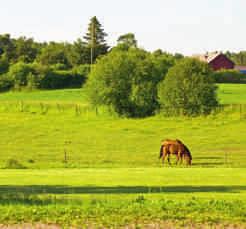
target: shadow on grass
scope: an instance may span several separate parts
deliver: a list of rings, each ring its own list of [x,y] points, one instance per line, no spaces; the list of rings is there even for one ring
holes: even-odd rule
[[[56,195],[67,194],[135,194],[174,193],[192,193],[201,192],[205,193],[207,192],[230,193],[237,193],[242,191],[246,191],[246,186],[169,186],[165,187],[149,186],[121,186],[109,187],[87,186],[76,187],[66,186],[52,186],[44,185],[22,186],[15,186],[8,185],[4,186],[0,186],[0,205],[24,204],[25,205],[37,205],[60,204],[70,204],[72,203],[81,204],[82,199],[75,196],[67,198],[63,196],[60,197]]]
[[[72,186],[55,186],[43,185],[21,186],[4,185],[0,187],[0,197],[5,194],[16,194],[16,193],[24,195],[37,194],[129,194],[160,193],[186,193],[207,192],[211,192],[232,193],[246,191],[246,186],[236,186],[238,185],[232,186],[165,186],[167,187],[161,186],[123,186],[105,187],[95,186],[78,186],[80,187]]]

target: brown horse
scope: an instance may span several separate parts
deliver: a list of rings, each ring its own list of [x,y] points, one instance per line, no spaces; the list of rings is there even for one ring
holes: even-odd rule
[[[179,161],[183,162],[183,159],[187,160],[186,161],[187,165],[191,165],[192,157],[190,152],[188,148],[179,140],[173,140],[167,139],[162,141],[160,152],[160,157],[158,158],[162,158],[162,163],[164,164],[165,159],[167,155],[167,157],[169,165],[171,164],[170,161],[170,156],[171,154],[176,155],[177,160],[176,163],[177,165]]]

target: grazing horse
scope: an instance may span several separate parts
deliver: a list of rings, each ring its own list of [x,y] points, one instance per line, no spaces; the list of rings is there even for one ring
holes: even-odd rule
[[[183,161],[183,157],[186,161],[186,165],[191,165],[192,157],[190,152],[188,148],[179,140],[173,140],[167,139],[162,141],[160,151],[160,157],[158,158],[162,158],[162,163],[164,164],[165,159],[167,155],[167,157],[169,165],[171,164],[170,161],[170,156],[171,154],[176,155],[177,160],[176,163],[177,165],[180,160],[181,160],[181,164]]]

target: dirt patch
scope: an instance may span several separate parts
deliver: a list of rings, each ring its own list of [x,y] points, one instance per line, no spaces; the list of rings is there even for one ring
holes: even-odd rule
[[[0,223],[0,229],[59,229],[63,228],[58,225],[47,224],[43,224],[39,223],[41,224],[33,224],[35,225],[29,224],[13,225],[1,225]]]
[[[189,223],[181,225],[181,222],[171,222],[163,221],[165,222],[145,223],[141,223],[133,224],[121,227],[116,227],[114,228],[127,229],[246,229],[246,224],[193,224],[189,224]],[[58,225],[47,224],[43,224],[39,223],[37,224],[32,224],[10,225],[4,225],[0,224],[0,229],[60,229],[64,228]],[[86,226],[80,225],[82,226],[72,227],[64,227],[66,228],[73,229],[84,229],[82,228],[91,229],[98,229],[96,228],[105,229],[109,227]],[[109,228],[113,228],[115,227],[111,227]]]

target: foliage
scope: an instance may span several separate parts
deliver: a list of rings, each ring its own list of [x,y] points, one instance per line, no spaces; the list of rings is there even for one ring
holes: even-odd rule
[[[10,90],[12,87],[13,89],[14,83],[15,82],[11,79],[5,74],[6,75],[0,75],[0,92],[4,92]]]
[[[131,48],[137,48],[137,41],[134,34],[132,33],[126,33],[128,34],[121,35],[118,39],[118,41],[117,39],[118,44],[116,48],[124,50],[127,50]]]
[[[90,49],[81,39],[77,39],[74,43],[67,46],[68,48],[67,53],[67,57],[70,64],[70,65],[74,67],[80,65],[84,64],[88,64],[91,63],[90,55]]]
[[[81,75],[85,76],[87,78],[90,72],[91,68],[92,67],[88,64],[82,64],[84,65],[79,65],[73,68],[73,72],[74,72]]]
[[[63,68],[62,70],[67,69],[69,69],[71,66],[67,57],[67,44],[63,43],[58,43],[52,42],[42,49],[41,54],[37,57],[37,61],[41,63],[43,65],[47,65],[45,66],[60,64],[64,67]]]
[[[0,56],[0,75],[7,72],[9,67],[9,63],[5,55],[1,55],[3,56]]]
[[[9,34],[2,34],[4,35],[0,35],[0,56],[5,55],[5,58],[9,61],[7,62],[12,62],[13,58],[14,60],[15,54],[15,46],[13,38],[12,40]]]
[[[207,64],[191,58],[184,58],[171,68],[169,70],[165,79],[160,84],[159,89],[159,93],[160,101],[163,111],[175,114],[192,115],[207,114],[211,112],[218,104],[216,97],[216,86],[213,81],[211,75],[212,74]]]
[[[15,48],[15,62],[18,62],[31,63],[35,60],[41,49],[42,45],[36,42],[31,38],[22,37],[18,37],[20,38],[14,40]]]
[[[221,70],[213,73],[213,77],[216,83],[246,83],[246,75],[236,70]]]
[[[246,66],[246,51],[241,51],[237,53],[233,52],[231,52],[227,51],[226,53],[227,57],[228,57],[233,61],[234,61],[235,64],[238,65]]]
[[[18,88],[24,87],[27,85],[28,77],[29,74],[35,70],[32,67],[32,65],[21,62],[18,62],[18,63],[11,65],[9,69],[8,75],[9,79],[12,79],[14,83],[14,87],[20,89]]]
[[[92,69],[88,80],[87,89],[90,101],[96,106],[104,104],[111,107],[120,115],[131,117],[144,117],[153,114],[158,107],[157,94],[157,83],[164,77],[165,71],[159,73],[161,68],[155,66],[155,62],[150,54],[141,49],[131,49],[128,51],[115,50],[100,59]]]
[[[43,76],[40,81],[40,88],[45,89],[53,89],[72,88],[78,88],[82,86],[82,85],[85,81],[85,75],[78,74],[78,73],[71,70],[64,71],[58,70],[48,70]]]
[[[106,43],[105,38],[107,35],[104,31],[101,24],[95,16],[90,19],[89,27],[88,25],[88,31],[84,37],[85,41],[86,47],[92,51],[91,56],[91,61],[94,63],[97,57],[101,55],[106,54],[109,47],[108,47]]]

